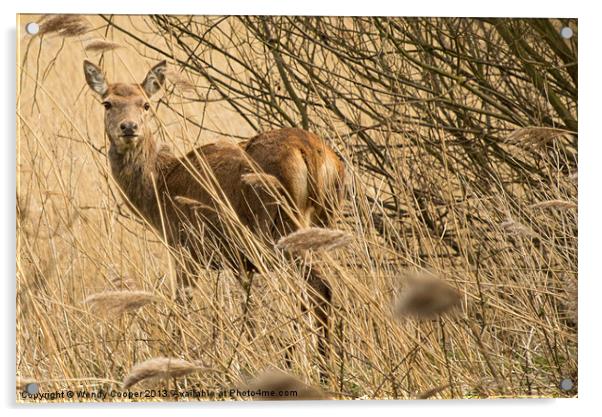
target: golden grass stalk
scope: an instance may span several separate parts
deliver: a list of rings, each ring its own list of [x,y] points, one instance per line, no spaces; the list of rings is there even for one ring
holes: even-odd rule
[[[101,312],[108,315],[119,315],[126,312],[136,310],[148,304],[156,301],[158,299],[152,294],[145,291],[124,291],[106,291],[94,294],[85,299],[85,303],[89,305],[91,309],[97,312]]]
[[[88,21],[83,17],[79,15],[67,14],[56,15],[48,16],[42,19],[38,35],[50,34],[55,33],[64,37],[71,37],[81,35],[87,32],[90,28]]]
[[[109,51],[117,49],[122,47],[120,44],[102,39],[94,39],[88,42],[87,42],[84,48],[85,51],[92,52],[100,53]]]
[[[156,357],[147,360],[136,365],[132,368],[129,374],[125,379],[123,383],[123,388],[127,389],[141,381],[151,379],[162,379],[182,377],[191,373],[206,370],[213,371],[212,369],[206,368],[192,362],[177,358],[161,357]]]
[[[313,227],[300,230],[283,237],[275,244],[276,248],[292,252],[302,253],[309,250],[322,251],[327,251],[336,249],[349,244],[352,240],[350,234],[343,231],[331,229]]]
[[[412,317],[420,319],[431,319],[437,316],[448,312],[460,305],[462,298],[460,292],[443,281],[432,277],[411,277],[394,304],[394,314],[398,317]]]
[[[574,322],[576,324],[578,324],[578,280],[569,280],[566,286],[567,300],[567,318]]]
[[[175,196],[174,198],[175,202],[179,204],[183,208],[185,208],[194,211],[199,211],[203,210],[207,211],[216,212],[215,208],[209,206],[196,200],[189,198],[181,196]]]
[[[501,223],[500,226],[504,231],[510,234],[519,235],[523,235],[527,236],[532,235],[532,231],[526,226],[522,224],[511,219],[507,219],[507,220]]]
[[[320,389],[309,385],[303,382],[298,378],[277,369],[271,369],[263,372],[244,386],[243,389],[255,392],[258,394],[250,397],[256,400],[263,401],[284,400],[322,400],[333,399]]]
[[[550,200],[537,203],[530,206],[531,208],[538,209],[545,209],[549,208],[563,210],[569,209],[573,209],[577,208],[577,204],[573,202],[564,200],[554,199],[556,200]]]
[[[565,130],[546,127],[525,127],[514,130],[509,136],[506,141],[508,143],[518,145],[543,145],[553,140],[570,134],[571,132]]]
[[[125,290],[132,290],[136,288],[137,284],[134,280],[130,278],[125,278],[120,276],[116,276],[109,280],[116,288],[119,288]]]
[[[504,396],[505,390],[504,381],[500,377],[500,373],[498,370],[498,368],[493,359],[491,351],[484,343],[482,339],[482,333],[473,320],[467,319],[463,321],[468,328],[469,328],[472,334],[474,340],[487,366],[488,367],[500,393]]]
[[[29,205],[23,200],[21,196],[17,193],[16,198],[16,213],[17,219],[21,221],[25,221],[27,218],[29,214]]]
[[[50,230],[46,233],[40,233],[40,230],[33,230],[21,224],[18,230],[27,236],[35,236],[43,239],[50,240],[57,236],[59,236],[68,231],[72,228],[76,220],[80,217],[79,211],[75,211],[69,215],[63,227],[61,227],[61,223],[57,222],[52,230]],[[17,206],[17,217],[21,222],[25,222],[27,219],[26,217],[31,215],[29,207]],[[34,211],[39,214],[37,220],[32,220],[32,222],[39,222],[42,215],[42,211],[38,209]]]
[[[427,399],[450,387],[450,384],[444,384],[427,390],[420,393],[416,395],[416,399]]]

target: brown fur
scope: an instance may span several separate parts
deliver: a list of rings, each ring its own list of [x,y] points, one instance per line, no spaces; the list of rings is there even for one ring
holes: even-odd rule
[[[345,166],[328,145],[316,135],[301,129],[289,128],[276,130],[260,134],[240,145],[224,141],[206,145],[178,158],[167,147],[157,145],[147,122],[148,111],[145,107],[148,97],[159,89],[164,80],[165,62],[153,67],[142,84],[108,84],[99,68],[86,61],[84,67],[87,81],[91,88],[98,93],[109,107],[105,113],[105,129],[111,141],[109,158],[113,176],[130,203],[159,233],[164,234],[172,247],[185,249],[195,261],[208,267],[219,268],[227,267],[250,270],[253,266],[229,243],[231,228],[224,219],[224,204],[230,204],[241,225],[274,241],[285,234],[314,224],[324,226],[331,223],[333,213],[342,199]],[[311,297],[314,305],[313,311],[326,332],[331,291],[328,283],[313,267],[308,273],[308,282],[315,292]],[[124,122],[136,123],[136,137],[122,136]],[[217,247],[227,264],[212,258],[213,246]],[[284,209],[277,196],[282,196],[292,207],[292,211]],[[190,274],[179,274],[183,285],[190,285]],[[324,354],[325,346],[322,341],[320,351]]]

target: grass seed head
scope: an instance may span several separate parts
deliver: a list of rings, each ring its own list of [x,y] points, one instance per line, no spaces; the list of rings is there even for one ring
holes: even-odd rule
[[[105,39],[94,39],[85,44],[85,48],[84,46],[85,51],[99,53],[105,52],[117,49],[121,47],[121,45],[117,43],[104,40]]]
[[[448,388],[451,384],[443,384],[430,389],[424,391],[418,394],[417,393],[416,399],[427,399],[443,391]]]
[[[536,209],[546,209],[548,208],[562,210],[574,209],[577,208],[577,204],[573,202],[564,200],[554,199],[556,200],[550,200],[537,203],[531,205],[530,207]]]
[[[152,294],[145,291],[124,291],[106,291],[94,294],[85,299],[85,303],[89,305],[92,310],[103,314],[116,316],[126,312],[136,310],[148,304],[156,301],[158,299]]]
[[[64,37],[72,37],[84,34],[91,28],[87,20],[83,17],[79,15],[69,14],[60,14],[46,17],[41,21],[38,35],[50,34],[55,33]]]
[[[328,395],[320,389],[309,385],[303,382],[298,378],[277,369],[271,369],[263,372],[255,378],[248,382],[243,389],[256,392],[261,391],[271,393],[268,395],[258,395],[251,397],[255,400],[265,400],[269,401],[274,400],[316,400],[331,399]],[[297,395],[285,395],[283,391],[294,391]]]
[[[509,136],[506,141],[508,143],[520,146],[539,146],[544,145],[556,139],[563,137],[567,137],[571,132],[565,130],[546,127],[525,127],[514,130]]]
[[[529,236],[534,233],[526,226],[522,224],[511,219],[508,219],[501,223],[500,222],[500,226],[506,233],[514,235],[520,235]]]
[[[460,292],[443,281],[432,277],[423,276],[425,277],[409,277],[407,284],[397,299],[394,305],[394,312],[397,317],[412,317],[422,319],[431,319],[448,312],[460,305],[462,298]]]
[[[123,388],[128,389],[139,382],[144,380],[155,379],[162,379],[182,377],[191,373],[206,369],[197,364],[182,359],[163,357],[157,357],[145,361],[138,364],[133,367],[123,383]]]
[[[349,244],[351,241],[351,235],[344,231],[322,228],[306,228],[295,232],[281,238],[276,244],[276,248],[295,253],[303,253],[310,250],[319,251],[328,251],[336,249]]]

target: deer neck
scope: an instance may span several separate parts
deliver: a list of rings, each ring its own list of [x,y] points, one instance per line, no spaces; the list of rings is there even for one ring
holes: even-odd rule
[[[116,181],[127,197],[130,203],[145,217],[153,224],[158,217],[157,192],[161,193],[161,185],[162,163],[165,159],[166,148],[158,146],[151,132],[146,131],[137,146],[120,153],[113,144],[109,151],[109,157],[112,173]]]

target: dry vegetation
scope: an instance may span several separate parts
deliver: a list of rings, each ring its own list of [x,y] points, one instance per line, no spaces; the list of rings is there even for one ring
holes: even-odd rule
[[[312,398],[487,398],[505,396],[575,396],[557,389],[562,377],[577,379],[577,42],[560,39],[556,29],[568,23],[577,33],[577,21],[536,20],[522,21],[446,19],[193,17],[59,16],[43,18],[40,34],[32,38],[23,31],[24,24],[40,17],[21,15],[19,27],[17,253],[17,384],[37,380],[41,392],[69,389],[94,391],[144,387],[221,390],[269,380],[268,386],[299,387]],[[158,136],[178,153],[221,138],[245,139],[262,130],[292,125],[308,128],[328,140],[349,166],[348,197],[333,231],[305,231],[279,246],[300,252],[323,269],[334,295],[331,353],[326,365],[333,377],[319,389],[319,360],[313,322],[299,308],[308,295],[302,271],[243,230],[239,245],[262,270],[252,281],[238,282],[230,271],[203,271],[187,307],[174,302],[174,265],[184,255],[171,253],[161,238],[129,211],[109,171],[101,105],[85,86],[82,65],[84,57],[102,65],[110,80],[139,81],[158,59],[169,60],[168,87],[155,106]],[[438,277],[439,284],[412,288],[420,274]],[[432,317],[418,317],[426,304]],[[438,315],[454,306],[454,315]],[[446,299],[430,299],[440,291]],[[265,369],[285,369],[288,375]]]

